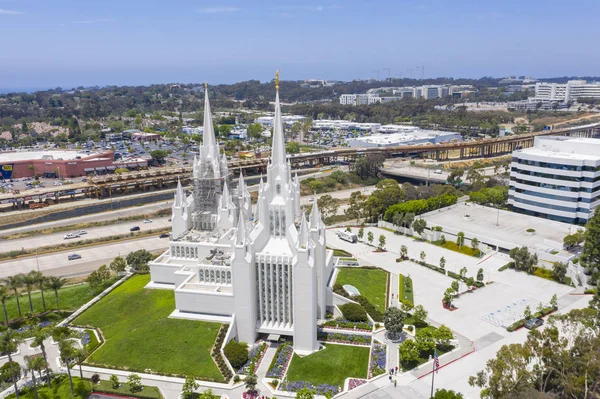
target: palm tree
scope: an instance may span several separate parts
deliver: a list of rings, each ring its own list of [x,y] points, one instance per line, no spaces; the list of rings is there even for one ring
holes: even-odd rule
[[[36,380],[35,375],[35,371],[39,372],[41,377],[41,370],[45,368],[47,369],[47,364],[46,360],[42,357],[38,356],[25,356],[25,359],[27,367],[31,372],[34,390],[36,399],[39,399],[38,393],[38,389]]]
[[[18,307],[18,311],[19,317],[23,317],[22,316],[20,305],[19,296],[18,290],[22,287],[21,273],[17,275],[11,276],[8,277],[4,280],[8,288],[9,288],[13,291],[16,298],[17,303]]]
[[[36,283],[35,278],[30,274],[26,274],[22,276],[22,281],[28,294],[28,296],[30,308],[31,313],[33,313],[33,308],[31,296],[31,292],[34,287]]]
[[[83,381],[82,364],[89,355],[89,353],[86,347],[81,347],[83,348],[78,348],[74,350],[74,354],[73,358],[75,361],[77,365],[78,363],[80,373],[80,377]]]
[[[35,324],[37,325],[32,329],[32,335],[33,341],[31,344],[32,347],[36,347],[39,346],[42,353],[43,357],[46,362],[46,373],[48,380],[48,387],[51,387],[51,383],[50,372],[48,366],[48,360],[45,346],[44,341],[48,339],[51,335],[51,334],[48,328],[44,328],[39,326],[39,324]]]
[[[2,303],[4,313],[5,317],[6,326],[8,326],[9,322],[8,314],[7,312],[6,305],[6,301],[9,297],[9,291],[8,287],[4,285],[0,285],[0,300]]]
[[[15,375],[13,365],[12,354],[16,352],[19,344],[22,340],[21,338],[15,330],[8,328],[0,337],[0,352],[7,354],[12,374],[12,378],[15,391],[17,399],[19,398],[19,394],[17,386],[17,379]]]
[[[41,272],[37,271],[31,271],[29,274],[35,282],[35,283],[40,290],[42,299],[43,309],[44,313],[47,309],[46,308],[44,293],[44,290],[47,277],[42,274]]]
[[[55,294],[57,312],[60,313],[59,300],[58,291],[65,285],[66,281],[64,278],[56,277],[57,276],[52,276],[47,279],[47,287],[53,290]]]
[[[65,365],[67,370],[70,386],[72,397],[74,397],[74,391],[72,377],[70,370],[70,362],[73,358],[75,348],[72,340],[64,338],[58,342],[59,347],[60,357],[62,361]]]

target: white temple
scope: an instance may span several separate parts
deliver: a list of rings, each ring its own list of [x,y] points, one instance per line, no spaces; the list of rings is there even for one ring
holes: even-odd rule
[[[186,197],[182,185],[178,184],[172,209],[172,232],[169,249],[150,264],[151,280],[149,287],[174,289],[177,309],[171,316],[232,323],[238,340],[253,344],[259,333],[293,336],[294,350],[304,355],[320,348],[317,339],[317,320],[325,318],[326,308],[332,305],[332,293],[327,287],[333,268],[333,252],[326,249],[325,228],[315,200],[308,222],[300,210],[300,188],[297,176],[292,178],[290,165],[286,161],[285,142],[280,110],[277,74],[274,126],[271,158],[267,170],[267,181],[260,180],[257,203],[254,211],[246,185],[241,175],[236,189],[231,191],[226,158],[221,154],[215,139],[207,89],[205,95],[203,143],[193,163],[193,193]]]

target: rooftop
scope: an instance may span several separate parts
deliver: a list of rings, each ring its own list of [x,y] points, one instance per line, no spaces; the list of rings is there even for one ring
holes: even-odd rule
[[[0,162],[10,162],[28,160],[48,159],[51,160],[73,160],[77,157],[85,158],[90,156],[102,154],[102,152],[91,151],[91,152],[70,150],[44,150],[40,151],[28,151],[6,152],[0,152]]]

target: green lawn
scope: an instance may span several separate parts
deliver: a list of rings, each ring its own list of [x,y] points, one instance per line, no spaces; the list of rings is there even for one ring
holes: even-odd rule
[[[294,354],[286,376],[287,381],[307,381],[316,385],[321,384],[327,384],[343,386],[345,379],[349,377],[362,378],[367,378],[370,347],[357,347],[344,345],[326,344],[325,349],[304,357],[300,357]]]
[[[143,289],[150,279],[150,275],[138,275],[131,278],[93,306],[74,321],[74,325],[92,326],[100,328],[105,338],[105,343],[87,359],[89,363],[141,371],[148,369],[161,373],[179,375],[192,375],[200,379],[224,382],[224,379],[210,355],[220,324],[167,318],[175,308],[174,292],[169,290]]]
[[[355,268],[342,268],[341,267],[335,283],[343,285],[348,284],[355,286],[359,291],[361,296],[365,297],[379,312],[383,313],[386,308],[387,300],[386,296],[388,273],[382,269],[362,268]]]
[[[154,386],[143,386],[142,391],[136,392],[133,394],[131,393],[129,384],[125,383],[121,383],[117,389],[113,389],[111,381],[104,380],[99,382],[91,391],[120,395],[125,396],[133,396],[141,398],[158,399],[162,399],[163,397],[158,388]]]
[[[59,304],[61,311],[66,310],[75,311],[94,297],[94,292],[87,283],[75,285],[66,286],[59,290]],[[18,311],[16,299],[13,295],[6,302],[7,311],[10,319],[18,318]],[[45,290],[44,293],[47,311],[56,309],[56,300],[53,290]],[[31,294],[34,313],[43,312],[41,293],[38,291]],[[28,293],[24,293],[19,296],[21,311],[23,315],[30,311]],[[0,311],[0,320],[4,321],[4,314]]]
[[[58,386],[53,383],[52,389],[48,389],[47,385],[39,386],[38,384],[38,394],[40,398],[68,399],[72,399],[69,381],[65,373],[65,377]],[[91,393],[91,383],[86,380],[81,380],[77,377],[73,376],[73,383],[75,394],[75,399],[85,399]],[[35,399],[35,392],[32,387],[31,389],[20,393],[20,398],[25,399]],[[15,394],[13,393],[7,397],[10,398],[15,398]]]
[[[401,302],[408,303],[414,306],[413,288],[412,279],[399,273],[399,294]]]

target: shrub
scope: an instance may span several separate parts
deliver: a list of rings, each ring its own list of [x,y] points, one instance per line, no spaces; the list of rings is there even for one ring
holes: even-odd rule
[[[498,271],[502,271],[507,269],[510,268],[514,268],[514,262],[510,262],[505,265],[499,268]]]
[[[249,358],[248,349],[248,345],[245,343],[232,340],[224,346],[224,351],[225,355],[231,364],[233,368],[237,370],[243,366],[247,362]]]
[[[8,383],[12,383],[13,373],[14,371],[14,375],[17,380],[21,378],[21,367],[17,361],[13,361],[13,369],[11,372],[10,362],[6,362],[0,369],[0,379],[4,382]]]
[[[345,319],[355,322],[365,322],[368,320],[366,311],[364,307],[358,304],[353,303],[349,303],[343,305],[339,307]]]
[[[362,305],[372,319],[376,322],[383,322],[383,314],[378,311],[365,297],[361,296],[357,296],[353,298],[353,299],[359,303],[361,305]]]
[[[100,376],[97,374],[93,374],[91,378],[92,383],[97,384],[100,382]]]

